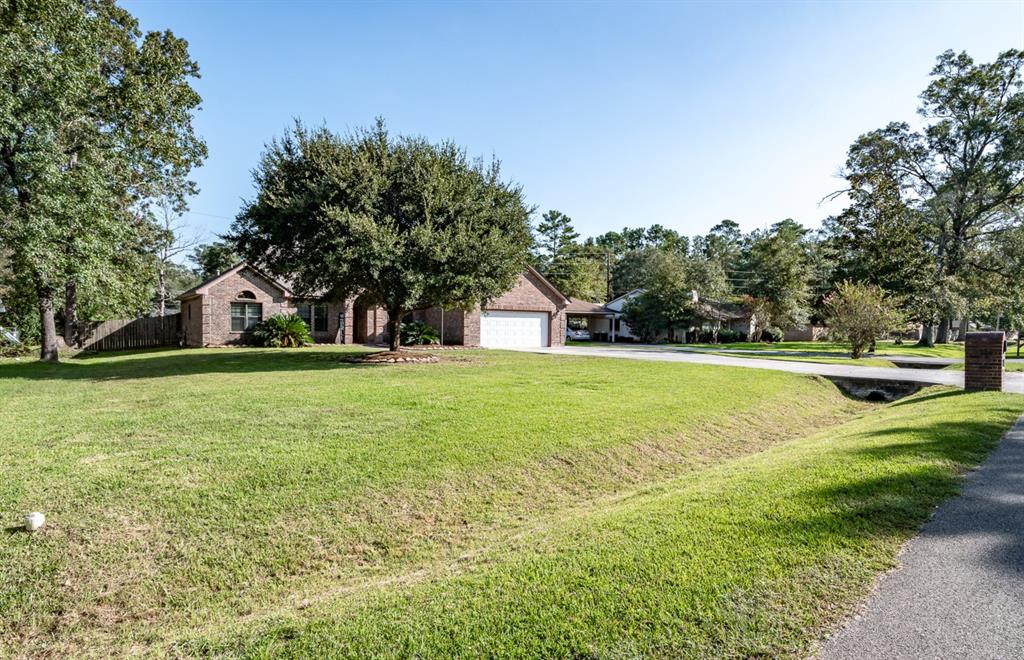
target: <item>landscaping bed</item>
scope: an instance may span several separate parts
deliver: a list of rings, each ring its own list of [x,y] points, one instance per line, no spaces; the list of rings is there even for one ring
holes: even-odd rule
[[[439,362],[438,356],[421,351],[414,351],[404,349],[400,351],[383,351],[359,355],[349,356],[342,358],[346,362],[360,364],[381,364],[434,363]]]

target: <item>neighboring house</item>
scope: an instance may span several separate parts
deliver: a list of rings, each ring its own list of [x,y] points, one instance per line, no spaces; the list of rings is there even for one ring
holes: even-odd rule
[[[274,278],[244,262],[180,295],[183,343],[188,346],[221,346],[253,343],[252,331],[257,322],[279,313],[295,313],[304,319],[317,343],[385,343],[388,313],[380,307],[366,304],[358,295],[339,301],[317,296],[300,299],[286,283]],[[445,344],[492,347],[526,347],[560,345],[564,342],[566,297],[533,269],[528,267],[514,287],[499,298],[471,311],[430,309],[411,312],[407,317],[421,319],[443,332]]]
[[[615,298],[604,305],[583,301],[571,301],[567,311],[569,317],[577,317],[585,319],[591,335],[595,339],[605,341],[638,341],[640,338],[634,334],[628,324],[622,319],[623,311],[627,304],[642,294],[645,289],[637,288]],[[698,328],[689,328],[709,330],[726,328],[745,334],[748,338],[752,337],[755,324],[752,314],[741,305],[730,303],[711,301],[700,301],[699,308],[706,321]],[[663,340],[668,338],[667,332],[661,332],[653,339]]]
[[[829,327],[809,324],[803,327],[785,330],[783,341],[820,341],[826,339],[828,335]]]

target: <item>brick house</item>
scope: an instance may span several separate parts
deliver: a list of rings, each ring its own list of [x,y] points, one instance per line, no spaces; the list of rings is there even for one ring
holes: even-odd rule
[[[252,342],[252,328],[261,320],[279,313],[297,314],[304,319],[317,343],[360,343],[377,344],[386,342],[387,312],[380,307],[364,304],[357,295],[343,301],[314,297],[306,299],[297,297],[286,283],[276,279],[243,262],[181,295],[181,328],[185,345],[195,347],[247,344]],[[509,291],[496,299],[469,311],[433,308],[411,311],[405,319],[421,320],[433,326],[442,334],[444,343],[488,347],[526,347],[563,345],[566,328],[565,309],[569,300],[533,268],[528,267]]]

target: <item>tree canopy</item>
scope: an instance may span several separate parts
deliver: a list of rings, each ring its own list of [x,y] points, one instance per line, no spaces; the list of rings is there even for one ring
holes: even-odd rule
[[[216,241],[209,244],[202,244],[195,247],[188,260],[195,264],[197,274],[204,279],[208,279],[214,277],[236,265],[241,259],[234,245],[226,241]]]
[[[987,286],[978,286],[978,272],[997,274],[1011,281],[1016,275],[994,258],[991,246],[1007,231],[1020,223],[1019,211],[1024,200],[1024,51],[1008,49],[990,63],[977,63],[967,54],[948,51],[939,56],[929,86],[922,92],[919,111],[925,126],[916,132],[903,122],[895,122],[859,137],[850,148],[845,170],[852,205],[831,224],[849,272],[868,272],[867,278],[904,295],[918,318],[928,326],[939,322],[939,341],[947,341],[951,318],[966,317]],[[930,329],[921,340],[931,342]]]
[[[0,110],[0,235],[23,287],[33,289],[41,322],[42,359],[57,360],[54,300],[66,293],[66,314],[76,316],[79,296],[97,304],[135,311],[148,306],[153,272],[151,256],[157,229],[146,207],[157,197],[166,195],[181,209],[194,186],[186,176],[206,156],[205,144],[193,133],[192,118],[201,100],[189,83],[199,74],[185,42],[168,31],[142,34],[134,17],[110,0],[40,0],[5,3],[0,11],[0,78],[5,88]]]
[[[451,142],[432,143],[421,137],[391,136],[381,120],[373,126],[341,137],[324,128],[309,129],[300,124],[267,147],[254,174],[258,195],[247,203],[232,226],[231,238],[244,258],[274,274],[291,278],[298,293],[324,291],[340,297],[360,294],[367,302],[383,306],[388,313],[391,350],[398,350],[400,317],[409,310],[434,306],[470,308],[509,290],[527,264],[531,241],[529,215],[520,187],[501,180],[499,163],[469,160],[464,150]]]

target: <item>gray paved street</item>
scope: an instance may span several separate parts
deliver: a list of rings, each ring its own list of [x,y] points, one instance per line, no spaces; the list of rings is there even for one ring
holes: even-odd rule
[[[697,351],[649,346],[633,348],[588,346],[584,347],[558,347],[531,349],[521,349],[530,352],[551,354],[707,364],[773,370],[847,378],[888,380],[919,383],[923,385],[945,385],[963,387],[963,371],[957,371],[860,366],[765,359],[718,355]],[[1009,372],[1004,375],[1004,391],[1024,393],[1024,372]]]

